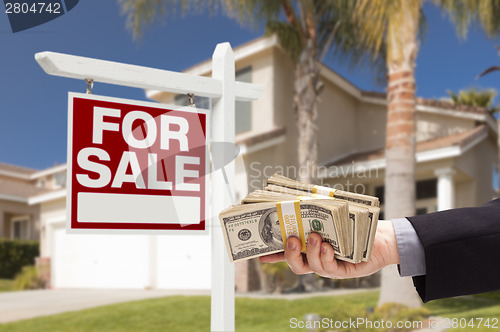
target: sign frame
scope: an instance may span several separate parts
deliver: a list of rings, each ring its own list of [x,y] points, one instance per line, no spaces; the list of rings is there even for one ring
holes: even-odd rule
[[[205,150],[205,180],[205,190],[204,194],[205,198],[204,210],[205,224],[203,230],[167,229],[104,229],[96,228],[80,229],[71,227],[72,207],[72,180],[73,167],[72,163],[73,141],[73,102],[74,98],[82,98],[92,100],[124,104],[136,106],[201,114],[205,114],[205,146],[207,146],[211,133],[210,123],[211,119],[210,111],[206,109],[189,106],[183,106],[136,100],[82,93],[72,92],[68,92],[68,121],[67,144],[67,154],[68,158],[67,167],[66,187],[67,191],[66,200],[66,232],[69,234],[128,234],[151,235],[160,235],[164,234],[175,235],[192,235],[197,234],[201,235],[208,234],[211,219],[209,204],[209,194],[211,189],[210,172],[210,161],[207,147]]]

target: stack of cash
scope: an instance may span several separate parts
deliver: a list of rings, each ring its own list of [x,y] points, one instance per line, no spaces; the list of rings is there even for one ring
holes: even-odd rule
[[[356,264],[370,259],[379,213],[379,201],[376,197],[332,189],[327,187],[303,184],[280,175],[273,175],[267,182],[267,186],[262,190],[256,190],[242,200],[242,204],[232,206],[221,212],[219,216],[223,231],[230,260],[233,262],[257,257],[283,251],[287,240],[291,235],[300,239],[302,246],[302,252],[306,252],[308,235],[312,232],[318,233],[328,243],[335,249],[335,258]]]

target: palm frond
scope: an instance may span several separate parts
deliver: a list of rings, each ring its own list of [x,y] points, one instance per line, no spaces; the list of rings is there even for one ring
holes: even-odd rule
[[[403,1],[399,0],[361,0],[357,2],[354,16],[359,28],[359,33],[363,41],[364,45],[371,48],[375,54],[381,52],[384,45],[386,46],[385,52],[391,59],[396,60],[402,57],[403,45],[408,44],[408,38],[412,39],[414,35],[422,38],[426,30],[426,21],[422,11],[422,0]],[[401,34],[402,29],[406,32]]]
[[[288,53],[294,62],[298,61],[303,47],[302,39],[301,38],[300,33],[295,26],[290,25],[288,22],[284,22],[275,20],[269,20],[266,25],[266,35],[276,34],[278,38],[280,46]]]
[[[495,97],[497,96],[497,91],[493,89],[488,89],[468,88],[470,89],[460,90],[458,94],[451,91],[447,91],[447,92],[451,99],[451,102],[456,105],[465,105],[469,106],[480,107],[488,109],[491,113],[495,113],[499,110],[493,106]]]
[[[278,20],[281,12],[283,3],[289,0],[280,1],[274,0],[270,1],[254,0],[222,0],[227,15],[237,20],[240,24],[248,26],[254,27],[263,22],[266,22],[270,20]]]
[[[433,0],[433,2],[442,8],[444,12],[448,14],[455,25],[458,34],[461,38],[465,38],[470,25],[474,23],[479,23],[487,35],[491,37],[496,36],[500,33],[500,1],[496,0]]]
[[[490,67],[485,70],[479,74],[476,78],[477,79],[490,73],[494,71],[496,71],[500,70],[500,66],[493,66],[491,67]]]
[[[215,0],[135,0],[118,0],[123,15],[127,15],[127,28],[133,32],[134,37],[140,37],[142,34],[143,28],[153,24],[160,20],[164,20],[167,17],[174,17],[178,15],[184,15],[188,13],[199,13],[207,9],[211,14],[217,10],[219,1]]]

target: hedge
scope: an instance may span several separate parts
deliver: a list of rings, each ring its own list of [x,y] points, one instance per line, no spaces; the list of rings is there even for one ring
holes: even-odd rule
[[[13,279],[17,273],[21,271],[22,267],[28,265],[33,265],[35,262],[35,257],[39,257],[39,241],[10,240],[0,239],[0,278]]]

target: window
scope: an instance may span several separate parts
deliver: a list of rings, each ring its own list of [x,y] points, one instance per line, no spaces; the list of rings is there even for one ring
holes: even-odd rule
[[[431,179],[427,180],[417,181],[416,186],[416,198],[419,199],[436,198],[437,196],[437,179]]]
[[[46,179],[44,178],[40,179],[39,179],[37,183],[37,187],[44,188],[46,187]]]
[[[16,216],[18,217],[13,217],[11,220],[11,239],[16,239],[23,240],[28,239],[30,235],[29,232],[29,216]]]
[[[237,134],[249,131],[252,129],[252,102],[236,101],[235,104],[235,133]],[[235,77],[236,81],[248,83],[252,83],[252,67],[249,66],[235,72]],[[198,108],[211,109],[211,99],[206,97],[195,96],[195,103]],[[174,104],[181,106],[189,106],[189,101],[187,95],[179,94],[174,97]]]
[[[384,204],[385,192],[384,194],[385,187],[383,186],[379,186],[375,188],[375,196],[379,198],[380,204]]]
[[[237,134],[249,131],[252,129],[252,102],[236,101],[235,106],[236,117],[235,122],[235,130],[236,134]],[[252,82],[252,67],[246,67],[235,72],[236,81],[248,83]]]
[[[428,180],[422,180],[416,182],[416,199],[418,200],[422,199],[435,198],[437,197],[437,179],[430,179]],[[375,188],[375,196],[380,198],[380,204],[384,204],[384,194],[385,186],[379,186]]]
[[[56,173],[52,176],[54,176],[54,185],[56,188],[65,187],[66,185],[66,172],[58,172],[60,173]]]
[[[418,215],[427,214],[427,210],[428,212],[427,208],[417,208],[416,211],[416,215]]]

